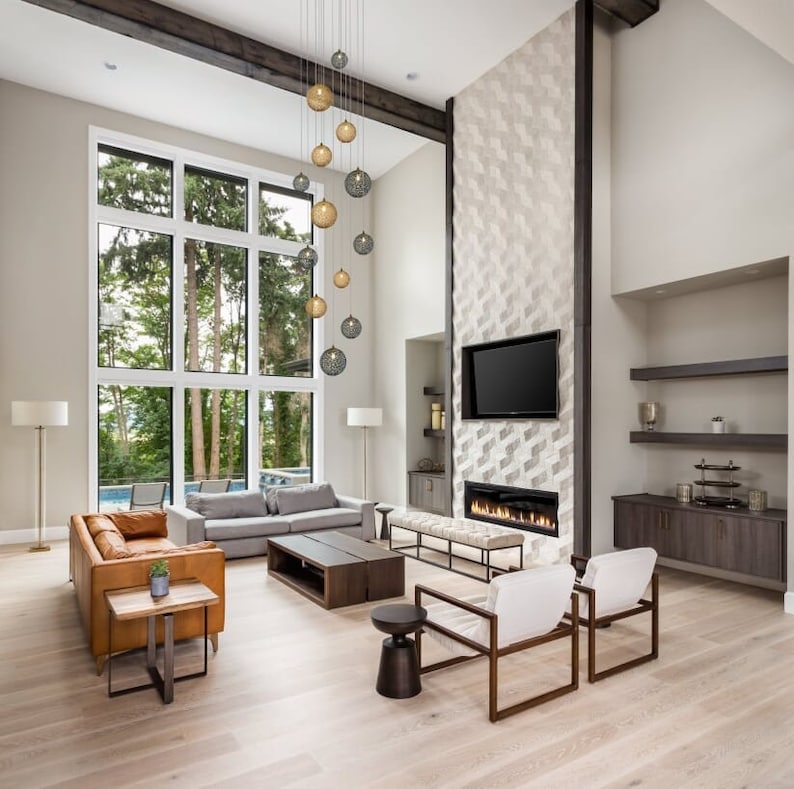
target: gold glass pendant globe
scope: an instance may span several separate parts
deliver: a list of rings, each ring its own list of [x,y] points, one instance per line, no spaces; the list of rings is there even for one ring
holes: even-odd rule
[[[312,318],[316,319],[322,317],[327,312],[327,305],[324,299],[317,294],[316,294],[307,300],[305,307],[306,313]]]
[[[333,274],[333,281],[335,286],[340,289],[347,287],[350,281],[350,277],[349,273],[342,268]]]
[[[319,167],[325,167],[332,161],[332,152],[330,148],[321,142],[311,151],[311,159],[314,164]]]
[[[328,201],[322,200],[313,206],[311,212],[311,219],[313,224],[317,227],[322,229],[326,229],[330,227],[336,222],[337,216],[337,211],[334,205]]]
[[[338,140],[344,143],[350,143],[355,139],[357,132],[355,125],[348,120],[344,120],[336,127],[336,136]]]
[[[320,112],[327,110],[333,103],[333,93],[329,87],[322,83],[316,83],[309,88],[306,95],[307,104],[313,110]]]

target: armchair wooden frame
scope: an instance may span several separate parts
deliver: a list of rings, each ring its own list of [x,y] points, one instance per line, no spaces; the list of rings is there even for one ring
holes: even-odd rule
[[[592,683],[658,658],[659,652],[659,609],[658,605],[659,585],[658,573],[654,571],[651,577],[651,600],[641,598],[634,607],[615,613],[598,617],[592,614],[597,610],[596,589],[585,586],[577,581],[573,589],[588,596],[588,612],[586,616],[577,616],[578,622],[588,628],[588,682]],[[607,627],[616,621],[641,614],[651,612],[651,652],[623,662],[601,671],[596,671],[596,633],[598,629]],[[573,553],[570,560],[579,577],[589,558]]]
[[[480,607],[433,589],[417,584],[415,588],[415,604],[421,607],[423,595],[452,605],[483,618],[489,621],[489,643],[487,647],[431,620],[426,621],[416,635],[416,646],[421,675],[426,673],[486,656],[489,662],[489,721],[495,722],[578,689],[579,680],[578,595],[574,592],[571,596],[571,606],[570,621],[562,621],[551,631],[543,635],[513,643],[503,647],[498,648],[498,615]],[[550,642],[562,638],[571,638],[571,682],[564,685],[498,710],[498,658]],[[480,653],[472,656],[459,656],[441,661],[422,667],[421,637],[425,630],[434,630]]]

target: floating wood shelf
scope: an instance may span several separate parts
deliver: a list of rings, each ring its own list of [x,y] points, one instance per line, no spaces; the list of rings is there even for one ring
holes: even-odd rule
[[[635,368],[630,368],[630,380],[643,381],[700,377],[786,372],[788,368],[788,355],[777,356],[676,365]]]
[[[647,431],[630,431],[630,443],[656,443],[721,447],[729,447],[761,449],[783,451],[787,450],[787,434],[716,433],[682,433]]]
[[[423,389],[423,394],[426,396],[433,396],[442,397],[445,393],[443,389],[444,388],[432,386],[425,386]]]
[[[441,438],[445,438],[445,430],[434,430],[430,428],[425,428],[423,432],[424,432],[424,436],[428,437]]]

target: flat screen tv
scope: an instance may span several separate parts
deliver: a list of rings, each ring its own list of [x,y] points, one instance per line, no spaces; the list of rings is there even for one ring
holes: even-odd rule
[[[559,404],[558,393],[558,350],[560,334],[559,330],[552,331],[477,345],[465,346],[461,349],[462,359],[462,419],[558,419]]]

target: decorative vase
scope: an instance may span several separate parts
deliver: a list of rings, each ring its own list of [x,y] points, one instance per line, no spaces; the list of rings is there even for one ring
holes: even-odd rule
[[[648,432],[652,432],[657,421],[659,413],[659,402],[642,402],[638,404],[638,417],[644,431]]]
[[[166,596],[169,594],[169,585],[170,575],[158,576],[153,576],[149,575],[150,585],[150,592],[152,597],[155,598]]]

